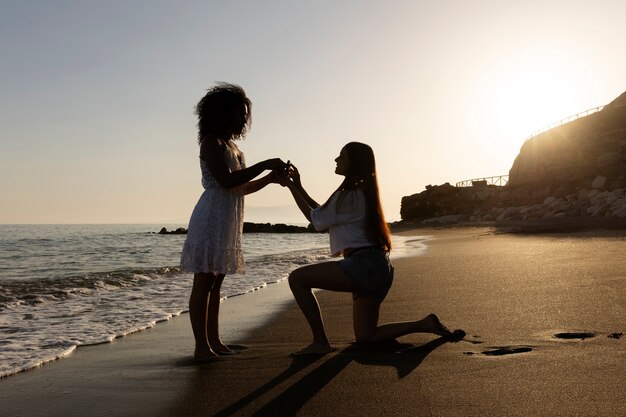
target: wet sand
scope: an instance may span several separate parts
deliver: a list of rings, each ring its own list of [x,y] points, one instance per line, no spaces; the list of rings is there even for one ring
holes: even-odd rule
[[[496,233],[487,228],[405,231],[402,235],[433,235],[426,255],[395,260],[396,280],[381,310],[381,322],[411,320],[435,311],[449,327],[466,329],[466,340],[453,344],[432,335],[411,335],[375,349],[356,349],[352,343],[350,294],[318,293],[328,332],[338,351],[324,357],[291,359],[289,353],[309,343],[309,332],[284,283],[248,295],[228,300],[222,304],[223,327],[226,341],[248,346],[242,353],[211,364],[195,365],[190,357],[193,342],[187,315],[108,344],[79,349],[69,357],[0,381],[0,416],[250,416],[254,415],[349,416],[617,416],[626,414],[623,384],[626,379],[626,296],[626,239],[622,231],[522,236]]]

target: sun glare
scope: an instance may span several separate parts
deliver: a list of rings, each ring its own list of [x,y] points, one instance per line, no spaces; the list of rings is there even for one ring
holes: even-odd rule
[[[593,81],[585,65],[581,65],[574,56],[547,50],[531,50],[517,53],[506,58],[489,69],[477,87],[474,107],[471,113],[471,123],[486,136],[498,141],[511,141],[517,144],[530,135],[570,115],[587,110],[584,102],[588,100],[589,92],[594,90]]]

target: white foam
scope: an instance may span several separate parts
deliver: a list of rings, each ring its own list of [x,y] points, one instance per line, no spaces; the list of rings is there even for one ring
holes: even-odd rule
[[[101,269],[109,272],[92,272],[86,269],[82,274],[44,279],[2,281],[0,313],[0,377],[11,375],[68,355],[80,346],[108,343],[117,338],[152,327],[159,322],[166,321],[186,311],[193,275],[180,273],[176,267],[153,264],[165,258],[174,265],[180,252],[180,239],[175,243],[160,235],[162,245],[168,243],[172,246],[160,249],[170,255],[157,254],[153,260],[143,263],[152,263],[151,267],[142,269],[133,265],[133,269]],[[300,266],[329,259],[326,235],[262,235],[250,237],[255,247],[266,248],[266,253],[247,253],[247,274],[228,276],[223,285],[222,299],[262,290],[272,283],[284,281],[292,270]],[[394,236],[394,257],[415,254],[425,248],[422,240]],[[119,246],[128,246],[123,237],[117,237]],[[113,237],[100,238],[112,246]],[[125,263],[126,255],[118,255]],[[67,255],[60,253],[63,259],[67,260]],[[268,246],[273,253],[268,253]]]

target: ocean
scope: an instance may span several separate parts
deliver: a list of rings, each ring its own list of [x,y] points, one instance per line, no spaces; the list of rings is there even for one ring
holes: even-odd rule
[[[99,344],[142,330],[186,312],[193,274],[179,272],[178,263],[185,235],[161,235],[157,233],[163,226],[170,230],[186,225],[0,225],[0,377],[6,377],[67,355],[79,346]],[[246,261],[246,274],[227,276],[222,287],[222,298],[228,298],[259,290],[285,279],[292,270],[300,266],[330,260],[327,234],[272,234],[244,233],[244,254]],[[424,237],[405,238],[394,235],[392,257],[411,256],[425,251]]]

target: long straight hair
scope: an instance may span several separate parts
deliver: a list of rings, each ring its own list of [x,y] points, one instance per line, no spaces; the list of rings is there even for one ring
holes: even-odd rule
[[[375,161],[373,150],[370,146],[359,142],[350,142],[344,146],[348,160],[348,171],[344,180],[323,206],[327,206],[335,194],[339,193],[337,209],[347,192],[354,191],[360,189],[364,193],[366,207],[365,226],[367,237],[374,242],[380,248],[387,252],[391,250],[391,244],[389,228],[385,220],[380,200]]]

